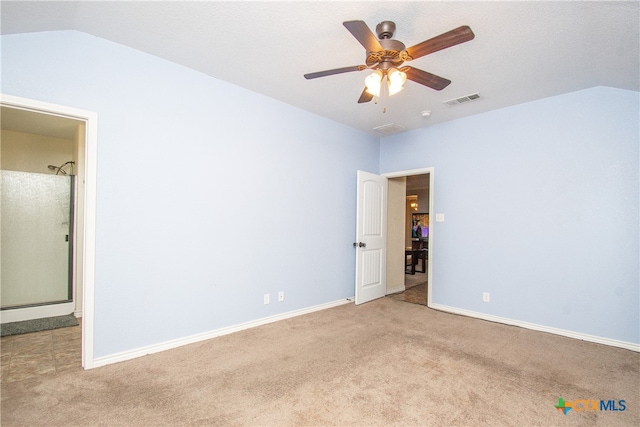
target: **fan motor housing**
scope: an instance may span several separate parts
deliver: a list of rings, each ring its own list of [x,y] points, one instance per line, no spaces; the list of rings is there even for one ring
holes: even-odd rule
[[[385,50],[386,51],[394,51],[399,52],[405,49],[405,45],[401,42],[397,40],[391,39],[382,39],[384,40],[380,40],[380,43]]]
[[[381,39],[380,43],[384,50],[379,52],[367,52],[366,64],[370,67],[379,62],[379,69],[387,69],[393,67],[397,67],[405,61],[400,56],[400,52],[405,49],[405,45],[401,41],[390,39]]]

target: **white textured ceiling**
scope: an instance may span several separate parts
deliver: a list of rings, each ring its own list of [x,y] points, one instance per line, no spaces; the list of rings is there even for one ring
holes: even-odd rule
[[[374,127],[391,123],[413,129],[516,104],[600,85],[640,91],[640,67],[639,2],[547,1],[479,1],[287,2],[175,2],[1,1],[1,34],[56,30],[78,30],[152,54],[372,134]],[[386,20],[395,21],[397,28],[395,38],[410,46],[462,25],[469,25],[475,33],[475,40],[406,63],[449,79],[453,83],[439,92],[409,81],[401,93],[377,103],[357,104],[367,72],[354,72],[310,80],[303,79],[304,73],[364,64],[365,50],[341,24],[348,20],[364,20],[373,31],[377,23]],[[442,102],[477,92],[482,99],[449,108]],[[432,116],[424,119],[419,113],[431,109]]]

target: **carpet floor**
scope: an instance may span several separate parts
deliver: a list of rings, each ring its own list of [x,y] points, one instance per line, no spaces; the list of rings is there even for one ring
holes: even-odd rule
[[[509,426],[610,426],[637,425],[640,418],[640,354],[632,351],[440,312],[386,297],[360,306],[349,304],[88,371],[77,369],[33,379],[2,384],[1,426],[160,426],[171,425],[210,426],[223,425],[246,426],[314,425]],[[582,399],[626,401],[625,411],[579,410]],[[560,399],[577,404],[566,415],[555,407]]]

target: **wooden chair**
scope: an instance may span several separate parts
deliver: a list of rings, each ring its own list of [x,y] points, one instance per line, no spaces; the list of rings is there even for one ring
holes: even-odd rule
[[[426,268],[428,256],[428,240],[424,239],[412,239],[412,245],[411,249],[407,248],[405,251],[405,270],[406,274],[415,274],[417,265],[420,260],[422,261],[422,266],[421,273],[426,273]]]

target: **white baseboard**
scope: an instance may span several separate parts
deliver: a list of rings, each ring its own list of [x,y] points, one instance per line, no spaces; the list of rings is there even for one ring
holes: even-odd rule
[[[163,351],[206,340],[278,321],[311,313],[335,307],[353,302],[353,298],[347,298],[302,309],[292,311],[248,322],[207,332],[169,341],[115,354],[94,359],[90,369],[124,361]]]
[[[637,352],[640,352],[640,344],[616,340],[572,331],[555,328],[531,323],[482,313],[453,307],[439,304],[431,304],[430,308],[450,313],[457,314],[480,319],[520,327],[533,330],[550,333],[558,335],[586,341],[622,348]]]

